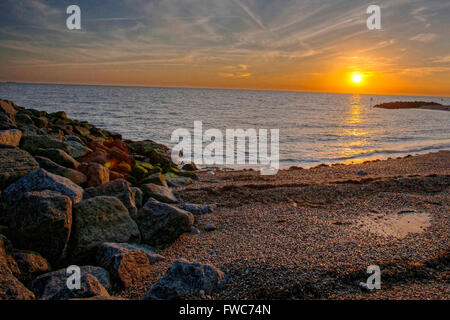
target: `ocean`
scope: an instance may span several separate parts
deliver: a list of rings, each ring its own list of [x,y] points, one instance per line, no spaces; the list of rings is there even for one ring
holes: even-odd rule
[[[10,100],[21,106],[52,112],[62,110],[72,118],[89,121],[99,127],[120,133],[127,139],[138,140],[150,139],[172,146],[171,135],[175,129],[186,128],[193,132],[194,121],[203,121],[203,129],[216,128],[223,132],[227,129],[279,129],[280,167],[285,168],[296,164],[306,168],[323,163],[355,163],[367,160],[418,154],[450,149],[450,112],[430,110],[389,110],[373,108],[374,104],[399,100],[405,101],[426,100],[450,105],[450,98],[407,96],[342,94],[298,92],[173,88],[100,86],[1,83],[0,88],[0,98]]]

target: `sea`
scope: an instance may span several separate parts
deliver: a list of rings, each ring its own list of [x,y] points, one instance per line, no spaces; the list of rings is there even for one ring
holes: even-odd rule
[[[421,100],[450,105],[450,97],[434,97],[348,94],[247,90],[104,86],[9,83],[0,83],[0,99],[10,100],[21,106],[50,112],[65,111],[71,118],[88,121],[98,127],[122,134],[125,139],[138,140],[150,139],[172,147],[176,144],[170,140],[175,129],[185,128],[193,133],[194,121],[202,121],[203,130],[218,129],[225,134],[225,129],[279,129],[280,167],[300,166],[307,168],[320,164],[347,163],[357,163],[368,160],[392,158],[450,149],[450,112],[445,111],[412,109],[392,110],[373,108],[376,104],[394,101],[416,101]]]

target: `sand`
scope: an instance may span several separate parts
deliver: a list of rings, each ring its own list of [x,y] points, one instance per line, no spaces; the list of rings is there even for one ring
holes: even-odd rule
[[[180,258],[214,265],[226,273],[228,280],[224,289],[212,298],[217,299],[449,299],[450,255],[450,221],[449,216],[450,192],[450,150],[431,154],[350,165],[321,166],[307,170],[300,169],[281,171],[275,176],[260,176],[257,171],[218,172],[214,175],[204,172],[199,174],[200,180],[184,189],[177,189],[177,196],[185,202],[217,204],[218,208],[214,213],[197,217],[195,225],[202,233],[183,235],[168,248],[160,251],[167,259],[155,265],[152,275],[147,282],[118,294],[128,298],[138,298],[165,273],[173,261]],[[371,265],[380,265],[382,285],[381,290],[366,291],[357,284],[367,279],[366,268]],[[218,229],[211,232],[205,231],[206,225],[213,225]]]

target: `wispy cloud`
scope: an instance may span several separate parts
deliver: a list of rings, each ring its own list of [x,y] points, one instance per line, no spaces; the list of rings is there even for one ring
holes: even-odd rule
[[[417,35],[410,38],[409,40],[414,41],[422,42],[426,43],[431,42],[435,39],[437,38],[437,34],[431,33],[420,33],[422,34],[417,34]]]

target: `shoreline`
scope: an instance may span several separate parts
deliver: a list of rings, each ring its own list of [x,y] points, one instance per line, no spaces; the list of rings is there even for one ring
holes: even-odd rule
[[[383,160],[370,160],[355,164],[323,164],[307,169],[292,167],[272,176],[262,176],[255,170],[188,171],[193,168],[179,169],[171,162],[169,148],[156,142],[123,140],[121,135],[67,117],[64,112],[49,113],[21,107],[0,99],[0,157],[1,206],[0,224],[0,299],[54,299],[61,300],[78,298],[113,299],[169,298],[175,289],[183,299],[450,299],[445,280],[450,271],[449,211],[450,199],[450,150]],[[86,274],[100,282],[82,292],[66,290],[64,275],[66,267],[73,264],[96,267],[96,272],[86,267]],[[380,265],[382,272],[382,290],[367,291],[358,284],[367,279],[366,268],[370,265]],[[199,283],[212,283],[204,288],[196,286],[174,267],[180,264],[200,276]],[[118,264],[110,264],[112,251]],[[99,273],[109,272],[108,282]],[[196,272],[207,267],[212,273]],[[52,203],[51,211],[43,204]]]

